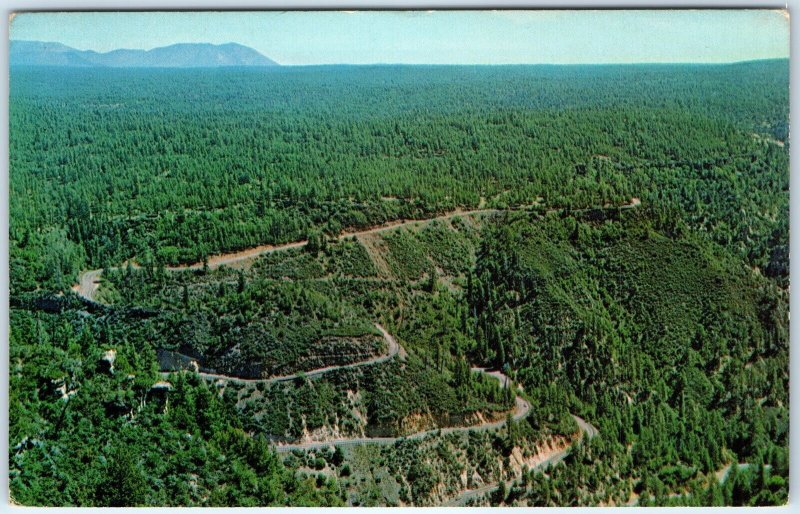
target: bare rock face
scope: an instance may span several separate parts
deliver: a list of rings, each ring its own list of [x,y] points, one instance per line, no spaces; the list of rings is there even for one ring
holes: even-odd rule
[[[58,397],[63,401],[68,401],[70,397],[74,396],[77,392],[77,389],[68,389],[66,381],[66,377],[61,377],[63,378],[51,380],[51,384],[52,386],[54,395]]]
[[[169,381],[161,381],[155,382],[151,388],[151,392],[165,394],[172,389],[172,385]]]
[[[110,349],[105,352],[103,356],[100,360],[99,367],[102,371],[107,372],[110,374],[114,374],[114,364],[116,357],[117,352],[113,349]]]
[[[400,421],[400,432],[403,434],[411,434],[426,430],[435,429],[437,425],[434,420],[432,415],[428,413],[414,413],[407,416]]]
[[[150,391],[150,399],[155,402],[156,405],[165,412],[167,412],[169,407],[169,393],[173,387],[171,383],[167,381],[162,380],[152,384]]]

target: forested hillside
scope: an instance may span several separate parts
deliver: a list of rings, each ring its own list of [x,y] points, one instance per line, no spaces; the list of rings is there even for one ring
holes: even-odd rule
[[[621,203],[635,195],[662,208],[674,207],[720,242],[738,245],[737,251],[750,262],[775,275],[786,275],[785,210],[788,204],[786,170],[788,153],[769,141],[786,140],[788,104],[788,65],[781,61],[720,66],[540,67],[323,67],[252,71],[14,69],[11,79],[11,220],[12,268],[32,269],[34,273],[12,273],[14,291],[34,288],[37,281],[58,289],[68,285],[77,269],[111,266],[128,259],[195,262],[210,254],[262,244],[303,239],[316,226],[330,233],[398,218],[422,217],[458,206],[477,206],[483,196],[493,206],[528,204],[539,198],[546,206],[575,208]],[[747,205],[744,217],[735,206]]]
[[[780,477],[773,491],[756,491],[746,500],[767,503],[785,501],[788,458],[788,294],[768,279],[739,264],[728,252],[689,233],[677,232],[671,221],[659,226],[644,212],[614,220],[597,221],[554,216],[534,224],[522,218],[502,220],[486,234],[469,296],[474,319],[475,360],[503,366],[511,365],[528,391],[556,386],[572,395],[575,408],[608,435],[592,443],[585,458],[620,473],[612,482],[589,484],[596,470],[586,469],[581,473],[557,473],[557,486],[535,476],[532,495],[526,494],[537,505],[560,505],[557,495],[542,504],[541,489],[585,491],[582,502],[610,501],[627,502],[615,492],[633,483],[636,494],[665,500],[667,493],[682,492],[699,473],[710,474],[731,461],[766,464],[773,477]],[[688,499],[696,505],[717,501],[710,492]]]
[[[788,353],[789,223],[788,60],[718,65],[548,66],[379,66],[204,70],[12,68],[10,112],[10,480],[13,500],[26,505],[551,505],[769,505],[785,503],[788,492]],[[236,254],[263,245],[263,254]]]

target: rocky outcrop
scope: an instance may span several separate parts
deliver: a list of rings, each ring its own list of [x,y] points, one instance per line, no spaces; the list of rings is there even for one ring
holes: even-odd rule
[[[113,349],[109,349],[104,353],[99,362],[98,368],[101,372],[105,372],[110,374],[114,374],[114,365],[116,358],[117,352]]]

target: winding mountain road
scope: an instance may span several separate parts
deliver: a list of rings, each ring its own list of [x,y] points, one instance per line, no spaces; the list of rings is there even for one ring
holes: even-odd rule
[[[426,225],[436,221],[441,221],[463,216],[468,216],[516,211],[527,211],[531,206],[522,206],[502,209],[484,208],[467,210],[459,209],[435,217],[424,219],[396,220],[378,226],[356,231],[345,231],[334,238],[337,240],[379,233],[413,225]],[[294,242],[276,245],[262,245],[239,251],[213,255],[208,258],[207,263],[209,269],[215,269],[224,265],[228,266],[250,260],[269,253],[304,247],[308,243],[307,239]],[[102,269],[84,271],[79,277],[78,284],[73,285],[72,290],[87,300],[97,302],[96,296],[99,288]],[[640,199],[634,197],[628,203],[618,206],[598,207],[570,210],[571,214],[597,209],[629,209],[639,207],[641,203]],[[204,267],[203,261],[191,264],[165,267],[169,271],[183,271],[198,270]],[[131,267],[138,268],[137,264],[131,263]],[[551,209],[546,212],[555,212],[557,209]]]
[[[443,506],[464,506],[469,500],[491,492],[499,487],[499,482],[483,485],[478,488],[467,490],[451,500],[441,505]],[[532,470],[543,469],[550,465],[554,465],[562,461],[568,454],[570,450],[575,443],[563,449],[551,451],[549,455],[540,462],[530,468]],[[580,430],[580,436],[578,440],[591,439],[600,433],[594,426],[577,416],[572,416],[578,425]],[[508,488],[513,484],[513,481],[503,481]]]
[[[519,209],[490,209],[456,210],[436,217],[424,219],[398,220],[381,225],[358,231],[345,231],[336,236],[336,240],[343,240],[347,238],[379,233],[418,224],[429,224],[437,220],[441,221],[460,216],[469,216],[483,214],[504,212],[510,210],[523,210]],[[253,259],[266,254],[304,247],[308,243],[307,239],[294,242],[276,245],[262,245],[239,251],[220,254],[208,257],[207,264],[209,269],[216,269],[224,265],[228,266]],[[86,299],[94,302],[98,301],[96,296],[99,288],[102,269],[84,271],[79,277],[79,284],[73,285],[72,290]],[[199,270],[204,267],[204,262],[198,262],[191,264],[165,267],[166,270],[175,272],[184,271]],[[139,268],[137,264],[131,263],[132,268]]]
[[[90,301],[97,302],[96,297],[97,292],[100,285],[100,277],[102,273],[101,269],[85,271],[80,275],[78,284],[73,286],[72,289],[80,296]]]
[[[277,452],[288,452],[294,450],[304,450],[324,448],[331,446],[354,446],[364,444],[393,444],[398,441],[421,439],[428,435],[436,433],[443,435],[453,433],[478,430],[482,431],[499,428],[505,425],[506,421],[504,419],[499,421],[482,423],[469,426],[439,428],[417,432],[406,436],[392,437],[380,437],[346,438],[323,441],[314,441],[302,443],[276,444]],[[531,404],[520,396],[516,396],[514,413],[511,418],[517,421],[527,416],[531,408]],[[503,387],[507,388],[511,383],[510,379],[500,372],[489,372],[484,368],[472,368],[473,372],[481,373],[500,380]]]
[[[354,446],[364,444],[393,444],[398,441],[421,439],[433,433],[445,434],[468,431],[497,429],[507,422],[502,420],[461,427],[452,427],[428,430],[401,437],[378,437],[348,438],[300,443],[276,444],[275,449],[279,452],[288,452],[294,450],[305,450],[335,446]],[[433,218],[418,220],[400,220],[359,231],[344,232],[335,238],[341,240],[350,237],[379,233],[407,226],[432,223],[437,220],[445,220],[460,216],[468,216],[518,210],[524,208],[498,209],[482,209],[458,210]],[[297,248],[301,248],[307,244],[306,240],[279,245],[263,245],[240,251],[211,256],[206,263],[212,269],[253,259],[265,254]],[[402,349],[393,336],[380,325],[375,323],[387,343],[388,348],[386,354],[352,364],[320,368],[304,373],[305,377],[315,377],[332,371],[381,363],[395,357]],[[79,275],[79,283],[72,287],[73,291],[89,301],[96,302],[101,279],[102,270],[88,270]],[[200,376],[209,380],[222,380],[241,384],[252,383],[270,383],[288,381],[298,378],[301,374],[296,374],[260,379],[247,379],[219,374],[199,372]],[[492,483],[463,493],[444,505],[462,505],[469,499],[491,491],[498,487],[499,483]],[[516,395],[514,412],[511,418],[516,421],[526,417],[531,409],[530,402]],[[511,387],[511,379],[500,371],[483,368],[472,368],[472,372],[481,373],[499,380],[504,388]],[[581,436],[578,440],[594,438],[598,433],[597,429],[577,416],[573,416],[580,429]],[[568,454],[570,447],[554,451],[533,469],[560,462]],[[182,271],[202,269],[203,262],[165,268],[170,271]],[[629,203],[618,207],[627,209],[637,207],[641,204],[636,197]],[[132,262],[132,267],[139,267]],[[588,209],[570,211],[577,212]]]
[[[354,363],[342,365],[336,365],[319,368],[306,372],[272,377],[261,379],[250,379],[220,374],[210,373],[198,371],[199,376],[208,380],[222,380],[233,383],[240,384],[251,384],[284,382],[296,379],[302,376],[309,377],[315,377],[336,370],[348,369],[381,363],[389,360],[399,353],[401,348],[393,336],[379,324],[375,322],[375,327],[380,331],[387,344],[387,353],[369,358],[365,360]],[[162,376],[167,377],[174,372],[162,372]]]

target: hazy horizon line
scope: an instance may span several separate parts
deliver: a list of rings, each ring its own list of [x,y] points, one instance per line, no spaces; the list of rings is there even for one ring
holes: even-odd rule
[[[59,44],[77,51],[84,52],[88,51],[100,54],[106,54],[122,50],[147,52],[158,49],[179,45],[208,45],[216,47],[233,44],[251,49],[276,63],[276,65],[240,65],[195,67],[199,68],[272,68],[281,67],[288,68],[349,66],[356,67],[379,66],[425,66],[436,67],[459,66],[503,67],[516,66],[625,66],[648,65],[731,65],[758,62],[781,60],[789,60],[789,57],[766,57],[762,58],[727,61],[638,61],[616,62],[555,63],[547,62],[505,63],[465,63],[461,62],[445,63],[386,62],[352,63],[345,62],[332,63],[283,64],[247,45],[234,41],[216,44],[208,42],[177,42],[166,45],[153,47],[148,49],[120,47],[105,51],[99,51],[91,49],[80,49],[59,41],[49,41],[34,39],[21,39],[9,38],[9,43],[22,41],[49,44]],[[118,66],[38,65],[15,64],[11,66],[54,67],[74,68],[93,67],[114,69],[119,68],[136,68],[140,69],[155,68],[169,69],[174,68],[187,68],[178,66],[128,66],[122,67]]]

